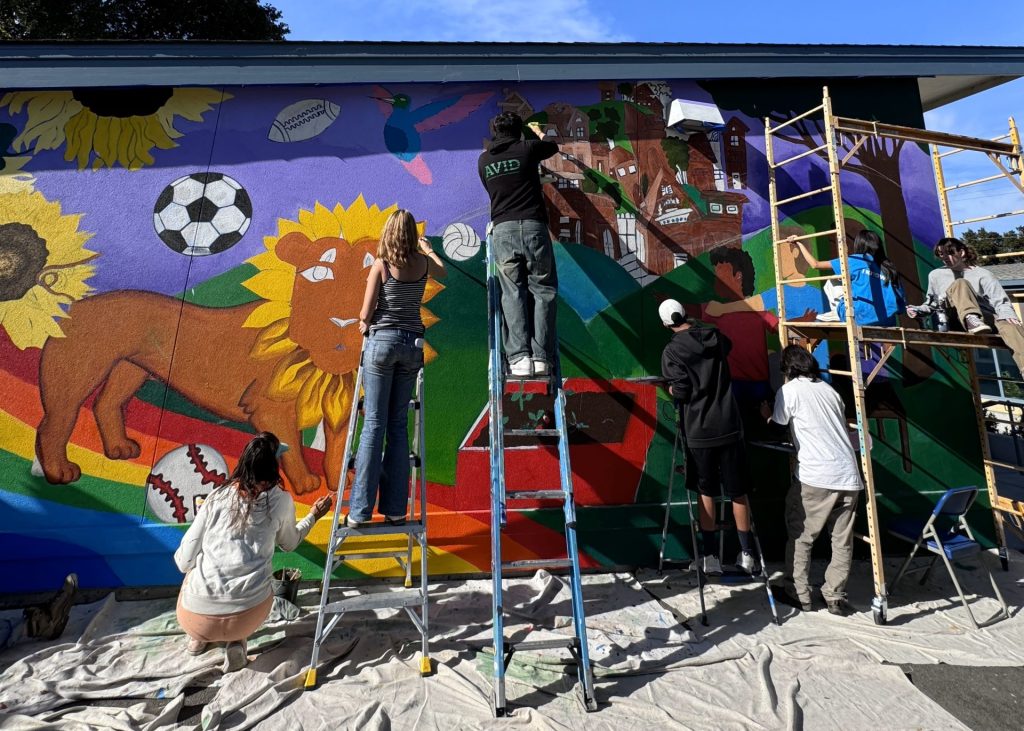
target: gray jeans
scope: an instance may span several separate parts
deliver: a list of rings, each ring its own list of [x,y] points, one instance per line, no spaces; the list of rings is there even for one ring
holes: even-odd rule
[[[507,359],[511,363],[527,355],[552,364],[556,350],[554,340],[555,334],[557,279],[553,247],[545,222],[525,220],[503,222],[494,226],[491,238],[501,286],[501,303],[504,320],[503,343]]]
[[[822,594],[827,602],[846,598],[845,590],[851,567],[854,531],[854,520],[859,491],[826,489],[794,482],[786,498],[786,519],[789,539],[787,543],[785,577],[795,597],[804,603],[811,603],[809,579],[811,553],[814,541],[827,526],[831,537],[832,555],[826,570]]]

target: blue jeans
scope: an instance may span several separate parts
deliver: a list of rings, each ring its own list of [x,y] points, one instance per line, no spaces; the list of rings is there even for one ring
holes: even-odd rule
[[[510,364],[527,355],[551,364],[556,353],[555,334],[557,278],[553,248],[546,222],[527,220],[501,222],[494,226],[491,238],[501,286],[501,303],[504,320],[503,339],[504,351]]]
[[[365,396],[363,425],[355,466],[356,473],[350,497],[350,515],[353,520],[363,522],[371,519],[379,488],[379,511],[386,516],[398,517],[406,514],[410,471],[408,429],[408,411],[418,372],[424,365],[423,349],[415,344],[420,335],[406,330],[389,328],[373,331],[366,345],[362,359],[362,378]]]

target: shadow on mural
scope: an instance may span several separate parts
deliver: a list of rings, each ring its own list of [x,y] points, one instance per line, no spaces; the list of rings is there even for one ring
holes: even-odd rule
[[[635,81],[600,83],[385,87],[88,89],[10,92],[0,96],[0,423],[1,560],[32,571],[5,569],[4,592],[45,589],[75,569],[86,587],[177,583],[170,555],[206,493],[223,483],[252,431],[270,430],[295,447],[283,456],[286,481],[302,513],[337,482],[361,341],[355,321],[384,220],[396,206],[411,209],[450,264],[445,286],[429,283],[423,315],[427,327],[427,465],[432,573],[487,571],[489,564],[484,266],[481,237],[487,223],[488,201],[474,171],[490,117],[505,109],[537,122],[561,150],[542,170],[561,283],[558,316],[584,556],[588,567],[654,562],[670,459],[673,409],[654,387],[630,379],[655,373],[667,334],[654,316],[660,299],[675,296],[734,340],[730,361],[738,398],[749,410],[773,391],[778,307],[769,223],[763,117],[783,119],[821,100],[817,83]],[[923,351],[897,358],[868,394],[885,510],[921,509],[927,492],[976,481],[977,446],[957,444],[956,418],[972,420],[961,362]],[[938,206],[926,150],[893,142],[862,147],[844,180],[847,228],[881,232],[915,300],[939,235]],[[839,114],[921,125],[915,86],[896,82],[832,85]],[[565,549],[547,502],[540,502],[512,515],[508,558],[540,558]],[[784,539],[779,512],[788,477],[785,459],[753,450],[762,537],[770,547]],[[557,483],[556,449],[543,438],[524,438],[508,464],[510,478],[542,488]],[[781,198],[827,184],[825,161],[812,153],[778,179]],[[810,197],[788,208],[783,233],[831,229],[826,197]],[[785,285],[786,309],[812,319],[831,307],[818,283]],[[528,389],[509,397],[504,411],[520,427],[543,422],[551,405]],[[316,577],[329,531],[322,521],[297,553],[276,558]],[[794,127],[778,155],[794,155],[819,145],[820,130],[810,121]],[[814,274],[797,249],[780,251],[784,277]],[[382,560],[339,569],[349,574],[387,575],[392,569]],[[835,250],[826,236],[812,244],[822,258]],[[821,346],[821,361],[844,357]]]

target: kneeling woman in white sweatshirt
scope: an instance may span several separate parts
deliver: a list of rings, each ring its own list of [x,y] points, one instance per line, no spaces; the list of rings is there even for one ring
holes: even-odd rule
[[[177,618],[189,638],[187,651],[192,654],[202,653],[210,642],[226,642],[225,672],[243,668],[247,661],[246,639],[266,620],[272,605],[272,559],[276,544],[286,551],[294,550],[314,525],[331,508],[331,497],[325,496],[316,501],[308,515],[296,523],[294,499],[282,488],[277,455],[281,443],[273,433],[263,432],[248,443],[227,483],[213,491],[197,513],[196,519],[185,534],[174,557],[179,570],[186,574],[177,605]]]

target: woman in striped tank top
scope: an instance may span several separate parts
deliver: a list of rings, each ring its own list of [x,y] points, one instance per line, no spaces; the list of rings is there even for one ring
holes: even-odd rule
[[[361,367],[365,396],[363,429],[357,454],[347,524],[354,527],[370,522],[379,491],[379,510],[387,523],[400,524],[405,520],[409,474],[408,407],[418,371],[423,367],[423,325],[420,309],[428,277],[440,279],[446,275],[445,265],[425,237],[418,237],[415,219],[408,211],[400,209],[391,214],[384,226],[376,258],[370,270],[359,320],[360,331],[369,337],[364,349]]]

